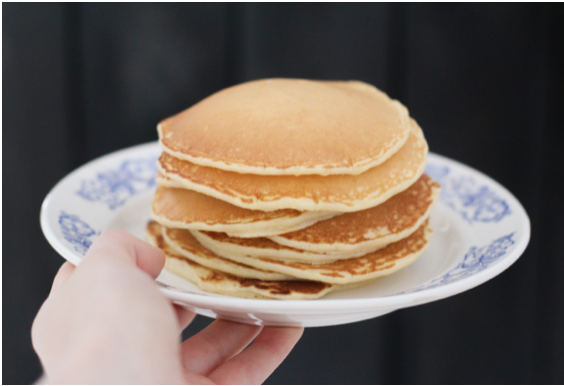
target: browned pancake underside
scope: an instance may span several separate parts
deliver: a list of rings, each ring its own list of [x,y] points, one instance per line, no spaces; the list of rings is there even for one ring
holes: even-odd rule
[[[266,281],[255,279],[246,279],[235,276],[217,271],[213,271],[213,275],[203,278],[201,276],[201,280],[209,282],[221,282],[225,280],[231,280],[236,281],[243,287],[254,287],[258,289],[267,291],[273,295],[289,295],[297,293],[310,295],[319,293],[331,286],[331,284],[313,281]],[[196,263],[190,262],[191,265]]]
[[[322,276],[335,277],[344,277],[343,273],[345,272],[353,276],[365,275],[382,270],[388,269],[394,266],[396,261],[410,254],[416,253],[425,247],[428,241],[425,236],[425,233],[428,225],[428,221],[416,231],[408,237],[395,243],[391,244],[386,247],[357,258],[342,260],[338,260],[331,263],[321,264],[317,266],[323,270]],[[266,258],[260,258],[260,260],[267,261],[271,263],[306,271],[311,269],[313,265],[305,263],[275,260]]]
[[[378,206],[361,211],[348,213],[326,220],[321,221],[301,230],[280,235],[276,237],[298,242],[304,242],[312,244],[333,244],[337,243],[354,245],[387,235],[399,233],[414,226],[421,217],[425,215],[432,203],[433,189],[439,189],[440,185],[424,174],[408,189],[394,196]],[[232,242],[233,237],[227,241]]]
[[[268,292],[273,295],[310,294],[316,294],[321,292],[332,285],[313,281],[268,281],[242,278],[215,270],[206,268],[210,273],[205,276],[200,276],[200,280],[207,282],[214,282],[219,283],[223,281],[235,281],[242,287],[252,287]],[[202,266],[183,256],[177,253],[167,244],[162,235],[162,229],[161,225],[151,220],[147,227],[148,236],[153,239],[153,244],[163,251],[167,258],[172,258],[184,261],[191,266],[196,267],[202,267]],[[197,242],[193,237],[192,240],[186,239],[186,243],[182,245],[190,250],[201,252],[206,250],[205,248],[196,246]]]
[[[230,259],[259,268],[309,280],[313,280],[337,284],[344,284],[361,281],[392,273],[416,260],[426,249],[432,236],[432,232],[428,226],[428,220],[408,237],[391,244],[386,247],[359,257],[320,264],[312,264],[295,261],[286,261],[263,257],[225,256]],[[170,240],[177,248],[186,249],[185,242],[191,236],[189,231],[180,230]]]

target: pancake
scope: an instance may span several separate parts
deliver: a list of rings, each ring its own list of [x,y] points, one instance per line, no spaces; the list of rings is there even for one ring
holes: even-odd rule
[[[231,172],[198,165],[178,159],[165,152],[159,158],[158,165],[160,172],[167,177],[181,184],[185,187],[247,209],[269,211],[277,210],[283,208],[305,211],[324,211],[353,212],[376,206],[409,187],[420,177],[424,170],[428,148],[422,132],[414,120],[411,120],[411,133],[405,145],[384,163],[356,176],[348,175],[316,176],[261,176]]]
[[[216,232],[225,232],[230,235],[241,237],[258,237],[275,235],[301,229],[311,225],[320,220],[335,216],[334,212],[303,212],[291,209],[284,209],[268,212],[245,209],[191,190],[165,187],[160,186],[155,193],[152,205],[152,218],[161,224],[173,228],[208,230]]]
[[[164,150],[175,157],[195,164],[233,172],[263,175],[315,175],[359,174],[384,162],[404,145],[408,136],[408,112],[405,107],[371,85],[356,81],[346,82],[316,81],[289,79],[269,79],[249,82],[219,91],[188,109],[161,122],[158,126],[160,143]]]
[[[200,245],[196,239],[185,238],[185,248],[182,253],[174,252],[202,266],[212,269],[238,276],[238,277],[273,281],[290,280],[295,278],[288,275],[262,270],[223,258],[204,248]],[[149,235],[153,235],[158,234],[167,242],[166,234],[162,231],[166,229],[154,221],[150,221],[147,226],[147,231]]]
[[[178,259],[173,256],[172,258],[167,258],[165,268],[171,272],[176,274],[194,283],[202,290],[223,295],[243,298],[260,299],[293,300],[311,300],[320,298],[330,292],[336,286],[330,284],[310,281],[267,281],[252,279],[244,279],[204,267],[186,259]]]
[[[276,236],[271,236],[270,239],[281,245],[305,251],[309,251],[317,253],[353,253],[357,251],[366,251],[375,250],[404,238],[413,233],[429,216],[440,195],[440,185],[428,176],[424,174],[411,186],[378,206],[358,212],[348,213],[322,221],[304,229]]]
[[[160,172],[157,172],[155,180],[156,180],[157,185],[165,187],[174,188],[178,188],[185,189],[183,185],[165,176]]]
[[[428,218],[432,209],[440,196],[440,185],[424,174],[411,187],[376,207],[357,212],[349,213],[327,220],[318,222],[311,226],[298,231],[267,238],[248,238],[232,237],[224,233],[200,231],[192,231],[193,236],[204,246],[220,256],[267,257],[275,259],[298,261],[317,264],[361,256],[409,236]]]
[[[263,237],[259,238],[247,238],[231,237],[224,233],[200,231],[196,231],[192,230],[191,233],[204,247],[223,257],[229,258],[233,256],[246,257],[262,257],[267,256],[274,259],[297,261],[316,264],[332,262],[336,260],[357,257],[363,255],[371,251],[360,251],[349,253],[338,253],[332,254],[311,252],[281,245],[268,238]],[[171,233],[180,231],[168,228],[164,233]]]
[[[231,256],[228,259],[264,270],[282,273],[298,278],[323,282],[333,284],[346,284],[364,281],[390,274],[412,263],[423,254],[428,247],[432,234],[427,221],[421,227],[408,237],[383,248],[360,257],[323,264],[311,264],[300,262],[292,262],[263,257],[259,258]],[[176,250],[187,250],[186,240],[191,240],[191,233],[186,230],[180,230],[174,234],[168,233],[171,246]]]
[[[332,290],[342,287],[320,282],[291,280],[283,281],[271,281],[243,278],[216,270],[205,267],[179,254],[167,244],[160,232],[161,228],[158,224],[152,223],[147,229],[148,242],[161,249],[165,253],[166,259],[165,268],[170,271],[198,285],[202,290],[214,293],[245,298],[266,299],[295,300],[318,299]]]

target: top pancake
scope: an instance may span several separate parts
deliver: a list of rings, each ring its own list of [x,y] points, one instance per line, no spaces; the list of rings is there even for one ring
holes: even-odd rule
[[[403,147],[384,163],[359,175],[303,176],[270,176],[235,173],[214,168],[196,165],[188,161],[179,160],[164,151],[158,161],[159,172],[185,187],[247,209],[270,211],[284,208],[305,211],[353,212],[376,206],[412,185],[422,174],[425,167],[428,148],[422,132],[414,120],[411,120],[409,138]]]
[[[195,164],[234,172],[264,175],[306,175],[359,174],[384,162],[403,146],[409,136],[409,120],[407,108],[370,85],[358,81],[344,82],[315,81],[291,79],[271,79],[250,82],[229,88],[212,95],[188,109],[161,122],[158,127],[160,143],[164,150],[175,157]]]

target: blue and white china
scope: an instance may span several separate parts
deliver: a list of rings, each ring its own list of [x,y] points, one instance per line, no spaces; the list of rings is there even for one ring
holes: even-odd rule
[[[312,327],[344,324],[368,319],[400,309],[434,301],[461,293],[494,278],[516,261],[526,248],[530,235],[530,224],[527,214],[515,197],[499,184],[483,174],[453,160],[431,153],[428,158],[427,173],[442,185],[441,199],[431,214],[431,225],[435,235],[427,252],[413,264],[389,276],[383,277],[365,287],[331,294],[319,300],[303,301],[286,301],[242,299],[203,292],[195,285],[165,270],[161,274],[156,282],[172,301],[190,308],[203,315],[256,324]],[[116,228],[125,230],[143,239],[147,222],[150,218],[150,207],[155,187],[156,160],[161,151],[156,143],[149,143],[113,153],[93,161],[74,171],[57,184],[47,196],[42,206],[40,220],[44,235],[56,251],[73,264],[78,265],[91,244],[102,231]]]

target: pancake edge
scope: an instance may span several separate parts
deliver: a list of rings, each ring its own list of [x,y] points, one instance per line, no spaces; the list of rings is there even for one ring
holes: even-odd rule
[[[377,250],[395,242],[399,241],[413,234],[430,216],[432,211],[439,200],[441,187],[433,187],[432,202],[423,216],[419,218],[413,227],[404,230],[398,233],[355,244],[346,244],[342,243],[328,244],[315,244],[304,242],[290,240],[285,238],[281,235],[269,236],[268,238],[281,245],[301,250],[322,253],[340,252],[343,253],[348,252],[352,253],[359,250],[368,251],[367,253]]]
[[[345,259],[359,257],[373,251],[372,250],[360,251],[356,251],[349,254],[326,254],[313,252],[304,250],[303,253],[297,252],[290,250],[280,250],[262,249],[250,247],[246,247],[231,243],[224,243],[216,240],[196,230],[191,230],[192,235],[206,248],[218,255],[227,258],[231,256],[250,257],[254,257],[258,258],[267,256],[276,260],[293,261],[316,264],[322,264]],[[230,248],[223,248],[221,244],[228,244]],[[289,247],[295,249],[300,248]]]
[[[232,256],[228,259],[247,265],[269,271],[282,273],[305,280],[323,282],[331,284],[348,284],[358,282],[362,282],[380,277],[389,275],[401,269],[406,267],[416,261],[428,248],[433,235],[433,232],[428,225],[422,225],[426,227],[424,233],[426,242],[421,249],[407,256],[394,261],[394,266],[386,270],[381,270],[373,272],[367,275],[349,276],[339,278],[335,277],[325,276],[317,272],[307,270],[295,269],[274,263],[270,263],[258,258],[246,257],[240,257]],[[172,243],[177,248],[181,248]]]
[[[172,257],[166,256],[165,268],[169,271],[197,285],[202,290],[210,293],[241,298],[256,299],[285,300],[313,300],[321,298],[335,288],[334,286],[329,286],[316,294],[309,295],[296,293],[289,295],[265,295],[265,291],[261,291],[253,287],[242,287],[237,281],[227,279],[222,288],[202,280],[194,268],[188,262]],[[198,269],[208,271],[210,275],[214,270],[198,265]]]
[[[163,135],[161,123],[157,124],[157,129],[159,140],[158,142],[161,148],[172,156],[182,160],[188,161],[197,165],[215,168],[223,170],[245,174],[268,175],[272,176],[279,175],[292,175],[296,176],[305,175],[319,175],[323,176],[344,174],[351,175],[358,175],[369,169],[379,165],[386,161],[404,145],[410,135],[409,112],[407,108],[397,100],[390,99],[386,94],[378,90],[378,91],[386,96],[400,113],[401,120],[405,127],[398,141],[386,152],[376,160],[366,159],[357,162],[350,167],[332,167],[329,165],[321,165],[313,167],[294,166],[285,168],[252,166],[243,164],[231,163],[216,161],[201,157],[196,157],[182,152],[176,151],[165,145],[162,140]]]
[[[215,264],[211,264],[207,259],[196,255],[190,252],[177,247],[176,245],[172,243],[166,232],[167,230],[164,226],[162,229],[162,236],[163,238],[170,248],[183,257],[188,259],[204,267],[243,278],[272,281],[296,280],[291,276],[274,272],[268,271],[245,265],[246,267],[241,266],[241,263],[229,264],[234,262],[227,259],[223,259],[219,255],[216,259],[221,261],[219,262],[221,266],[218,268]],[[227,260],[227,263],[220,260]]]
[[[200,222],[188,223],[170,220],[164,216],[158,216],[151,209],[151,218],[166,227],[193,230],[200,230],[226,233],[231,236],[235,237],[246,238],[267,237],[295,231],[311,226],[317,222],[337,216],[340,213],[328,212],[324,215],[318,214],[324,212],[304,212],[304,215],[297,216],[292,218],[280,219],[239,224],[216,224],[212,225]],[[278,226],[275,226],[277,222]]]
[[[189,259],[182,256],[173,256],[174,250],[169,253],[165,250],[162,251],[165,253],[165,264],[164,268],[176,275],[195,284],[204,291],[229,296],[257,299],[296,300],[309,300],[318,299],[337,287],[340,287],[324,283],[325,287],[322,291],[315,294],[306,294],[294,293],[290,295],[281,295],[271,294],[265,295],[264,291],[252,286],[248,287],[244,287],[236,280],[226,277],[224,283],[231,284],[231,289],[220,288],[201,279],[196,270],[204,272],[203,276],[211,276],[216,272],[225,275],[230,275],[201,265]],[[152,245],[160,249],[156,237],[147,230],[147,241]],[[267,283],[273,281],[257,279],[256,280]],[[172,246],[164,240],[168,250]]]
[[[423,160],[418,166],[418,168],[410,179],[406,180],[387,191],[383,194],[378,190],[360,200],[353,201],[346,204],[340,203],[317,202],[308,198],[281,198],[274,201],[261,201],[254,197],[240,195],[237,197],[227,195],[207,186],[194,183],[173,173],[167,173],[161,163],[160,158],[157,162],[157,166],[160,173],[167,178],[181,184],[183,188],[199,192],[227,202],[233,205],[253,210],[272,211],[282,209],[293,209],[304,211],[353,212],[376,206],[380,204],[395,195],[405,190],[410,186],[424,173],[427,162],[427,157],[429,148],[422,130],[418,125],[415,120],[412,120],[414,124],[410,126],[413,135],[422,140],[423,149]],[[251,202],[243,202],[244,198]]]
[[[159,171],[167,177],[181,184],[183,188],[197,191],[227,202],[233,205],[252,210],[272,211],[282,209],[293,209],[312,212],[316,211],[337,212],[354,212],[373,207],[378,205],[395,195],[405,190],[415,182],[423,173],[425,169],[427,160],[425,156],[425,161],[421,163],[412,178],[403,182],[392,189],[383,194],[378,193],[371,195],[378,197],[372,200],[370,195],[363,199],[356,201],[349,205],[340,203],[319,203],[307,198],[282,198],[275,201],[264,202],[256,200],[254,197],[241,196],[255,201],[251,203],[244,203],[239,199],[226,195],[206,186],[193,183],[174,174],[168,174],[159,163],[157,163]],[[428,146],[424,152],[428,153]]]

